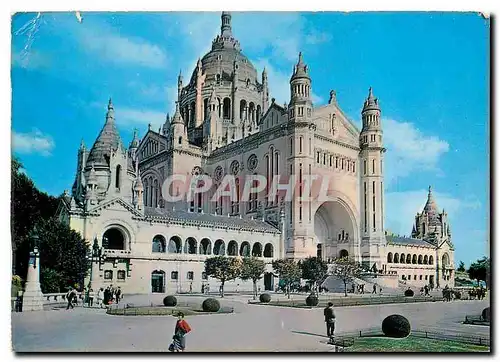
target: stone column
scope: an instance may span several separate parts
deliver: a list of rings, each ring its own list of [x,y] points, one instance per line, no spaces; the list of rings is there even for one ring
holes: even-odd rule
[[[43,296],[40,285],[40,272],[39,255],[36,246],[33,251],[30,253],[30,257],[27,278],[24,295],[23,296],[23,311],[39,311],[43,310]]]

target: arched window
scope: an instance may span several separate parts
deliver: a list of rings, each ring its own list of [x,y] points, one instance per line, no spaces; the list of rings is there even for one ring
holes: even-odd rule
[[[158,181],[156,178],[154,181],[154,204],[151,206],[155,207],[158,207]]]
[[[407,254],[406,259],[406,264],[411,264],[411,254]]]
[[[231,240],[228,245],[227,255],[230,256],[238,256],[238,244],[236,241],[232,240]]]
[[[104,279],[107,280],[112,280],[113,278],[113,271],[111,270],[105,270],[104,275]]]
[[[259,242],[255,242],[252,248],[252,256],[257,257],[262,257],[262,246]]]
[[[264,257],[268,257],[272,258],[273,256],[273,245],[269,243],[268,242],[265,246],[264,251]]]
[[[240,103],[240,120],[246,120],[246,110],[247,104],[246,100],[241,100]]]
[[[203,102],[204,102],[204,106],[203,107],[204,111],[203,116],[204,114],[204,119],[205,121],[208,117],[208,115],[209,103],[208,105],[209,99],[207,98],[205,98]]]
[[[223,103],[223,119],[230,119],[231,117],[231,102],[230,98],[224,98]]]
[[[149,182],[147,178],[146,178],[144,182],[144,187],[143,202],[145,206],[149,206],[148,203],[148,196],[149,188],[148,190],[149,184]]]
[[[182,242],[180,238],[176,236],[174,236],[170,238],[168,245],[168,253],[181,253],[182,249]]]
[[[179,136],[178,139],[178,144],[181,145],[182,143],[182,136]]]
[[[205,238],[203,239],[202,239],[200,243],[200,247],[199,254],[204,255],[210,255],[211,253],[211,242],[209,239]]]
[[[178,278],[178,272],[176,271],[172,271],[171,274],[171,279],[173,280],[177,280]]]
[[[412,264],[417,264],[417,255],[415,254],[413,254],[412,260]]]
[[[121,175],[121,165],[117,165],[116,170],[116,176],[115,183],[115,187],[119,189],[121,184],[120,185]]]
[[[194,272],[192,271],[188,271],[187,274],[187,280],[193,280],[194,278]]]
[[[249,114],[249,118],[251,121],[255,121],[255,104],[252,102],[250,102],[249,105],[249,111],[248,109]]]
[[[125,270],[119,270],[117,273],[117,280],[125,280],[126,276],[126,274]]]
[[[225,244],[223,240],[219,239],[215,241],[213,252],[214,255],[218,255],[222,256],[225,255]]]
[[[446,253],[444,253],[442,257],[442,266],[445,267],[449,265],[450,264],[450,260],[448,254]]]
[[[164,253],[166,250],[166,242],[165,238],[161,235],[157,235],[153,238],[152,245],[152,252],[160,253]]]
[[[423,264],[426,265],[428,264],[428,257],[429,256],[425,255],[423,260]]]
[[[429,265],[433,265],[433,256],[431,256],[433,255],[429,256]]]
[[[347,250],[343,249],[341,251],[340,249],[339,256],[341,258],[347,258],[349,254]]]
[[[387,256],[387,263],[392,263],[393,261],[393,255],[390,251]]]
[[[256,114],[256,119],[257,123],[259,123],[261,114],[261,106],[259,105],[257,105]]]
[[[197,252],[197,241],[193,237],[189,237],[188,239],[187,237],[185,244],[185,248],[184,252],[188,254],[196,254]]]
[[[418,258],[418,264],[422,264],[423,263],[423,259],[422,255],[419,255]]]
[[[403,264],[405,263],[405,255],[403,252],[400,257],[400,263]]]
[[[397,253],[394,254],[393,262],[395,263],[399,263],[399,254]]]

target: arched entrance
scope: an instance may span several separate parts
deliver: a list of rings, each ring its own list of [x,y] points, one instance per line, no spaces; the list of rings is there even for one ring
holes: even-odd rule
[[[342,250],[348,254],[354,254],[355,228],[355,220],[353,219],[351,210],[347,204],[340,200],[338,201],[332,201],[324,202],[316,211],[314,217],[314,230],[316,238],[316,246],[321,248],[323,257],[327,259],[339,257]]]
[[[103,236],[103,241],[102,241],[104,249],[119,250],[125,250],[125,244],[126,246],[125,237],[123,231],[116,227],[112,227],[106,231]]]
[[[347,258],[349,255],[348,251],[344,249],[342,249],[341,251],[340,249],[339,256],[341,258]]]
[[[152,272],[151,277],[151,289],[152,293],[165,293],[165,272],[162,270],[156,270]]]
[[[273,274],[268,272],[264,274],[264,287],[266,291],[272,291],[274,288],[274,276]]]

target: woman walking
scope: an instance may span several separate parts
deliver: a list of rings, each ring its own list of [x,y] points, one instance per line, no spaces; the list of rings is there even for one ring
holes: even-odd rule
[[[180,311],[178,314],[178,319],[175,328],[174,336],[173,337],[173,341],[169,348],[170,352],[184,352],[186,345],[185,335],[191,331],[191,328],[187,322],[184,318],[184,314]]]

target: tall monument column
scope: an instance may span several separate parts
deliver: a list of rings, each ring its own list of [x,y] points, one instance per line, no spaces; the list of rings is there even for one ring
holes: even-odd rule
[[[34,247],[32,252],[30,252],[30,257],[24,295],[23,296],[23,311],[38,311],[43,310],[43,296],[40,285],[40,269],[38,245],[38,235],[36,229],[33,232],[32,238],[34,241]]]

